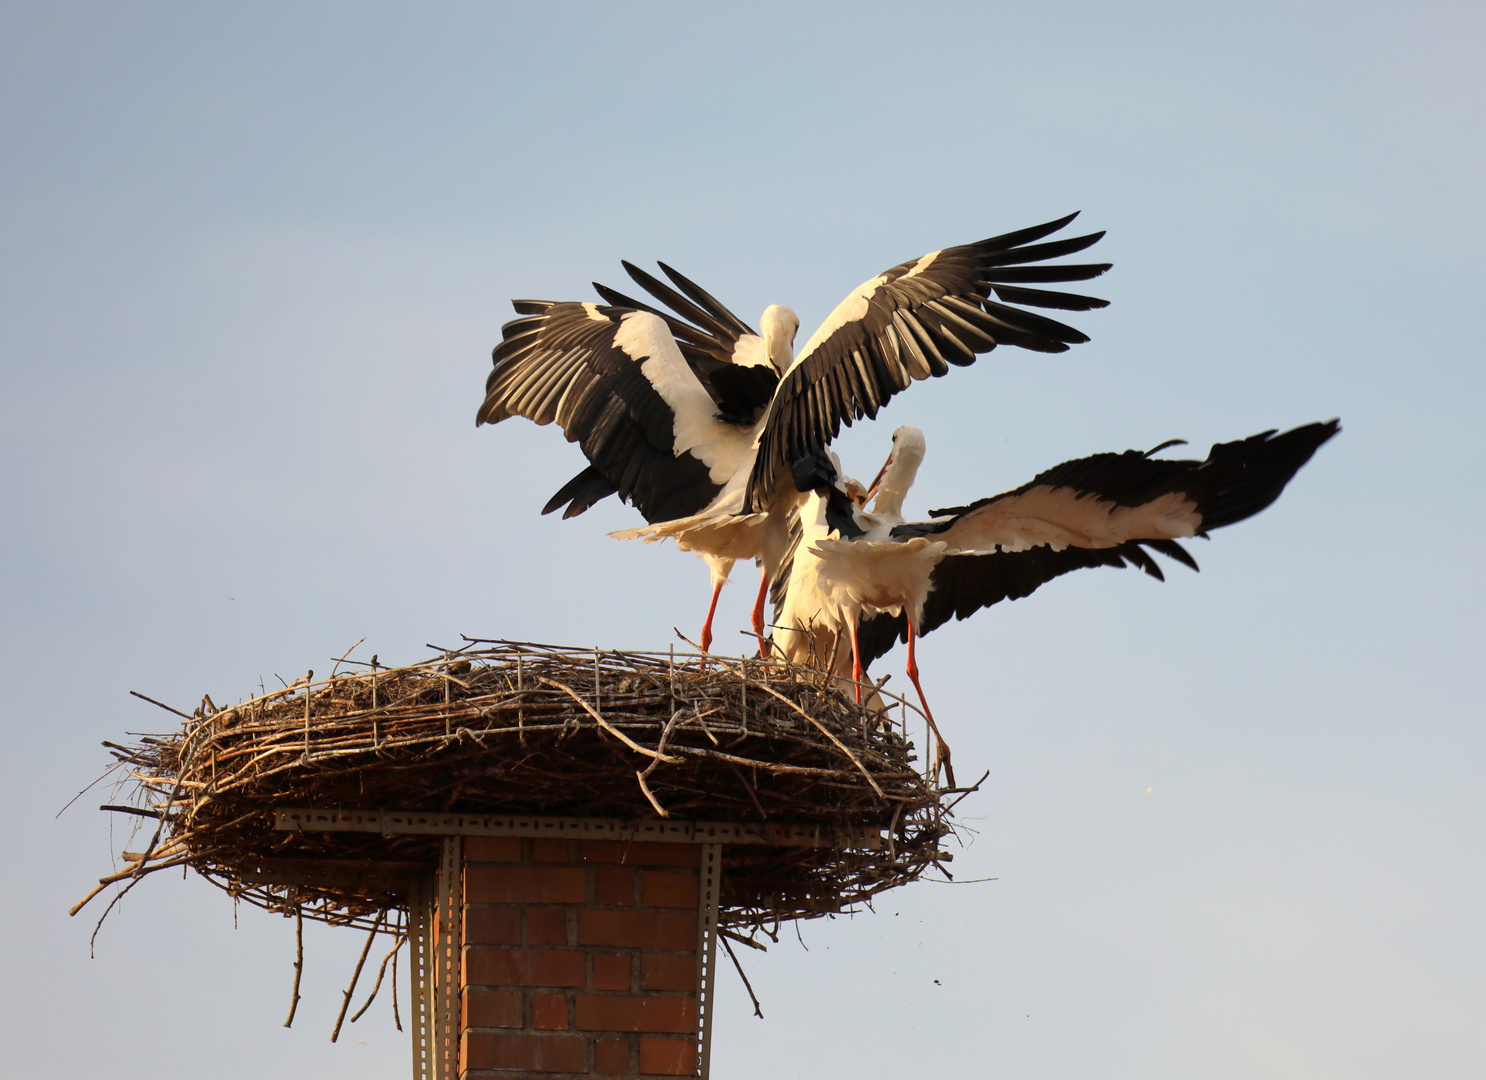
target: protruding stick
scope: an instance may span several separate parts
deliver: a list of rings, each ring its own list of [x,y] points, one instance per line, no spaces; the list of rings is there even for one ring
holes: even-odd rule
[[[728,940],[727,936],[719,935],[723,945],[744,984],[753,1005],[755,1016],[760,1019],[764,1019],[759,1002],[745,973],[737,957]]]
[[[305,680],[304,715],[303,723],[304,753],[304,759],[307,763],[310,759],[310,733],[313,669],[307,672]]]
[[[300,998],[300,986],[303,964],[302,915],[302,911],[296,907],[296,958],[293,966],[295,973],[293,982],[291,1007],[283,1026],[287,1028],[292,1025]]]
[[[379,968],[376,980],[368,998],[356,1014],[351,1017],[351,1022],[356,1023],[375,1001],[383,981],[389,961],[393,961],[396,953],[402,946],[406,939],[398,936],[392,950],[384,957]],[[394,969],[394,1000],[395,998],[395,978],[396,974]]]
[[[343,1000],[330,1040],[333,1043],[337,1042],[342,1025],[361,973],[371,948],[372,943],[381,926],[385,912],[379,915],[366,940],[357,962],[349,985],[343,993]]]
[[[403,1029],[401,1024],[397,993],[397,984],[398,950],[394,949],[392,955],[392,1006],[395,1026],[400,1033]],[[405,941],[409,931],[405,916],[402,921],[401,931],[403,935]]]
[[[669,812],[661,805],[653,794],[646,783],[644,773],[637,769],[636,776],[642,792],[660,817],[667,818],[670,816]]]

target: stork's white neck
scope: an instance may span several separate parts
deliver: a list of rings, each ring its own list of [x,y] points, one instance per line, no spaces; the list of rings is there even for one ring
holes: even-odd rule
[[[914,482],[926,450],[926,444],[922,432],[915,427],[904,426],[895,431],[892,455],[883,472],[879,484],[878,493],[872,512],[878,515],[901,518],[903,502]]]
[[[799,318],[790,308],[780,305],[770,305],[763,313],[760,320],[761,334],[765,343],[766,354],[772,366],[781,373],[787,371],[793,361],[793,344],[799,325]]]

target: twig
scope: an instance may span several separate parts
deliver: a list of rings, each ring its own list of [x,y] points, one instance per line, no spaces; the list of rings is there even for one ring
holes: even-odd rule
[[[636,777],[642,792],[650,803],[655,809],[658,815],[663,818],[670,818],[669,812],[663,808],[656,798],[652,793],[646,783],[644,773],[636,769]]]
[[[883,795],[882,790],[873,777],[851,751],[831,732],[814,717],[793,701],[766,685],[760,685],[761,689],[788,705],[805,718],[818,729],[851,760],[879,796]]]
[[[130,866],[125,870],[100,878],[98,884],[94,887],[78,902],[69,911],[69,916],[74,916],[94,898],[111,885],[129,878],[137,879],[142,876],[139,872],[144,861],[143,857],[130,860]],[[147,872],[179,865],[186,860],[179,862],[158,864]],[[108,906],[105,915],[124,894],[120,893]],[[94,937],[96,937],[97,927],[95,926]],[[101,918],[97,925],[101,926]]]
[[[123,764],[122,759],[107,768],[97,778],[71,798],[54,816],[54,820],[59,817],[79,798],[89,790],[95,786]]]
[[[379,967],[376,980],[368,998],[363,1005],[351,1018],[352,1023],[356,1022],[364,1015],[376,998],[382,983],[389,962],[406,941],[406,937],[398,936],[392,949],[384,957]],[[395,999],[395,969],[394,971],[394,1001]]]
[[[311,682],[314,673],[311,668],[305,678],[304,711],[304,759],[307,764],[311,760],[310,751],[310,734],[312,687]]]
[[[724,937],[733,940],[761,952],[768,952],[767,947],[756,941],[748,937],[726,928],[720,928],[719,933]]]
[[[643,775],[647,776],[661,761],[675,760],[664,757],[665,746],[668,739],[682,715],[680,710],[675,710],[662,730],[657,743],[655,759],[645,768]]]
[[[337,1040],[356,986],[373,941],[385,918],[386,913],[382,912],[368,935],[355,967],[350,983],[343,993],[343,999],[330,1040],[334,1044]]]
[[[760,1019],[764,1019],[759,1002],[743,969],[728,939],[728,935],[718,935],[743,982],[754,1007],[754,1015]]]
[[[293,981],[291,1006],[283,1026],[287,1028],[292,1025],[300,998],[300,984],[303,966],[303,920],[302,911],[297,905],[295,910],[296,922],[296,958],[293,966],[295,972]]]
[[[951,791],[958,791],[958,798],[943,808],[943,813],[948,814],[965,798],[970,794],[978,791],[981,785],[989,777],[989,770],[986,770],[982,777],[971,786],[963,789],[951,789]]]
[[[400,1019],[397,991],[397,959],[398,949],[394,948],[392,952],[392,977],[393,981],[392,990],[392,1002],[394,1019],[396,1028],[399,1032],[403,1030]],[[406,920],[404,917],[402,930],[403,934],[403,941],[407,940],[407,931]]]
[[[942,881],[926,877],[921,879],[927,883],[949,884],[954,885],[960,885],[998,881],[999,877],[988,877],[976,879],[950,879]]]
[[[96,923],[89,940],[90,958],[95,955],[94,949],[97,935],[107,916],[140,879],[134,877],[123,889],[119,890],[106,907]],[[107,886],[102,884],[92,891],[70,911],[68,915],[75,915],[81,908]]]
[[[635,742],[612,725],[596,712],[573,690],[561,683],[539,676],[538,681],[563,691],[573,698],[601,727],[633,750],[648,756],[664,761],[669,764],[679,764],[682,759],[670,757],[658,753]]]
[[[344,662],[351,652],[366,640],[364,636],[355,643],[343,653],[341,657],[335,659],[331,675],[332,680],[336,677],[339,665]]]
[[[134,696],[155,705],[187,720],[195,719],[190,715],[136,691],[131,690],[129,693]]]
[[[759,813],[762,820],[768,820],[768,815],[758,797],[754,787],[747,779],[736,764],[728,762],[729,766],[737,777],[739,781],[747,792]],[[899,804],[898,810],[901,811],[901,804]]]
[[[158,845],[167,820],[166,816],[162,813],[152,838],[133,872],[134,881],[112,899],[97,923],[90,938],[90,956],[98,933],[105,917],[139,879],[144,871],[144,865]],[[189,731],[182,740],[180,757],[184,760],[193,738],[206,726],[202,724]],[[95,889],[69,911],[69,916],[74,916],[102,889]],[[180,793],[183,777],[178,777],[176,784],[167,800],[167,804],[173,802]],[[158,866],[153,869],[159,869],[164,867]],[[107,880],[99,883],[106,884]]]
[[[162,815],[158,811],[123,805],[105,804],[99,806],[99,810],[113,812],[130,814],[158,820]]]

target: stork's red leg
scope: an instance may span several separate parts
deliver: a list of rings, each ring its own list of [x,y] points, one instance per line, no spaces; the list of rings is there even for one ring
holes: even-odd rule
[[[915,644],[917,636],[911,615],[907,622],[907,643],[908,647],[906,671],[918,694],[926,720],[936,739],[938,760],[944,765],[949,785],[954,787],[954,776],[950,760],[949,749],[940,734],[924,695],[919,679],[919,670],[916,660]],[[855,634],[853,638],[855,645]]]
[[[764,635],[764,610],[770,579],[766,570],[761,573],[760,585],[752,613],[752,626],[758,642],[760,657],[767,660],[769,655],[769,647]]]
[[[848,619],[849,623],[853,662],[853,678],[855,685],[856,704],[862,705],[862,683],[865,677],[865,673],[860,658],[856,617]]]
[[[714,586],[708,611],[702,630],[700,642],[702,651],[709,652],[713,636],[712,631],[712,624],[720,592],[726,580],[720,580]]]

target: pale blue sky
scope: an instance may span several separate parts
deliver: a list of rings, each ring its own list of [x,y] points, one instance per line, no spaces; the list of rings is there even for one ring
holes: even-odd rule
[[[133,688],[184,707],[323,665],[361,636],[384,660],[409,661],[460,633],[657,649],[701,619],[706,568],[686,556],[606,539],[638,516],[612,502],[573,522],[536,516],[582,458],[551,429],[472,426],[492,346],[516,296],[586,300],[591,279],[621,284],[620,258],[672,263],[754,321],[768,302],[791,304],[809,331],[853,285],[906,258],[1079,210],[1115,269],[1093,289],[1113,306],[1073,319],[1095,339],[1061,358],[1005,351],[906,394],[839,444],[853,472],[871,474],[899,422],[924,427],[930,448],[909,512],[990,495],[1068,457],[1186,437],[1194,447],[1339,415],[1344,426],[1271,510],[1196,547],[1202,574],[1089,571],[925,640],[924,681],[963,771],[991,777],[962,810],[979,834],[954,865],[974,886],[921,885],[884,898],[876,913],[812,925],[748,965],[768,1020],[753,1020],[732,973],[723,971],[715,1077],[1467,1078],[1486,1073],[1482,680],[1482,285],[1486,16],[1478,3],[1018,4],[622,4],[0,4],[0,468],[5,766],[0,1041],[15,1076],[403,1077],[408,1053],[381,1003],[332,1048],[327,1037],[359,941],[313,932],[299,1021],[285,1032],[293,930],[195,881],[150,880],[114,914],[89,962],[86,923],[64,915],[123,843],[89,795],[57,822],[51,815],[104,764],[98,742],[169,719],[126,695]],[[725,595],[719,641],[744,625],[751,587]]]

